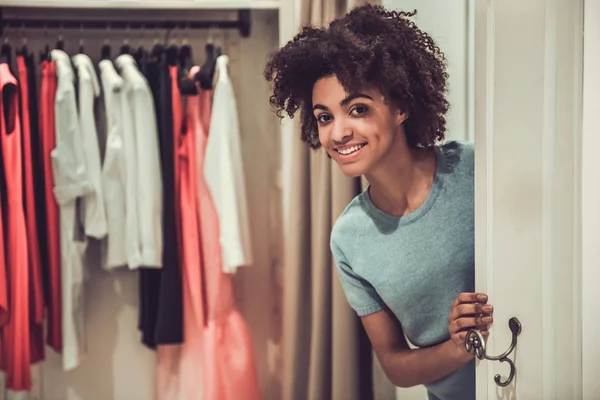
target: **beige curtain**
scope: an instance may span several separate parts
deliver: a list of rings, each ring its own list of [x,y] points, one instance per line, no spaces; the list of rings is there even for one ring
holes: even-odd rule
[[[394,400],[394,389],[383,376],[373,356],[369,342],[357,316],[348,305],[335,271],[329,245],[330,232],[334,222],[353,197],[360,192],[363,184],[360,179],[350,179],[344,176],[322,150],[315,152],[299,140],[299,118],[295,118],[295,137],[286,161],[291,163],[292,179],[285,245],[284,274],[283,351],[284,364],[283,379],[283,400]],[[301,25],[310,24],[322,27],[357,3],[351,4],[346,0],[301,0]]]

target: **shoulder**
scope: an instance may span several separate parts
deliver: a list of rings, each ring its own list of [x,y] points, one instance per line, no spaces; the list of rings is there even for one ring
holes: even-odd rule
[[[473,176],[474,169],[474,146],[473,142],[464,140],[452,140],[440,145],[440,149],[444,165],[441,165],[446,172],[452,173],[456,172]]]
[[[472,160],[474,157],[474,144],[472,141],[462,140],[452,140],[446,142],[440,146],[445,154],[445,155],[454,156],[452,155],[458,156],[464,161]]]
[[[363,196],[367,193],[363,192],[355,197],[340,215],[334,224],[331,234],[330,244],[334,257],[338,258],[353,248],[363,234],[370,218],[367,210],[364,204]]]

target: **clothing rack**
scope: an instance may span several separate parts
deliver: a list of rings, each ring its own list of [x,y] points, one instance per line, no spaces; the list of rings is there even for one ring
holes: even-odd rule
[[[251,28],[251,17],[249,9],[242,9],[238,10],[238,16],[237,20],[160,20],[160,15],[154,20],[135,20],[131,21],[121,20],[91,19],[86,18],[81,20],[68,19],[62,20],[58,19],[46,20],[41,18],[15,17],[5,17],[2,8],[0,8],[0,36],[5,28],[26,29],[140,29],[162,29],[166,30],[179,29],[238,29],[242,37],[249,37]]]

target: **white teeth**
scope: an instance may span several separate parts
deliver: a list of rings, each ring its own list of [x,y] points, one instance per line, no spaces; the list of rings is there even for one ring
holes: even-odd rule
[[[353,153],[364,147],[364,143],[360,145],[352,146],[352,147],[344,149],[340,149],[336,150],[341,154],[344,155],[348,155]]]

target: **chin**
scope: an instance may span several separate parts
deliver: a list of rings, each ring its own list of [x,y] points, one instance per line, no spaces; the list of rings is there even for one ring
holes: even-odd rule
[[[364,167],[363,166],[354,164],[355,165],[338,165],[342,173],[347,176],[353,178],[360,177],[364,175],[366,171]]]

